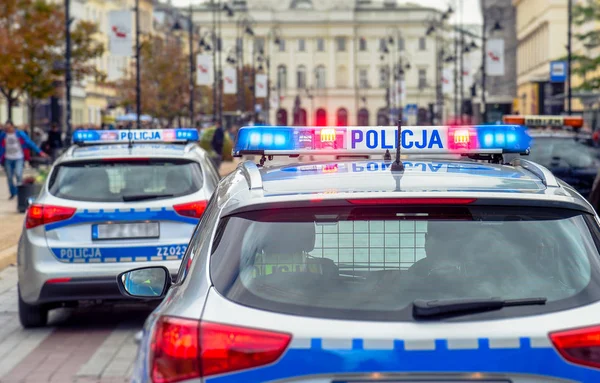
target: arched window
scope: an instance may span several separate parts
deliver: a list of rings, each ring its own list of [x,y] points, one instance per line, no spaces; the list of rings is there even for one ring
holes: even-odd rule
[[[347,66],[341,65],[337,67],[336,76],[336,86],[339,88],[344,88],[348,87],[348,71],[346,67]]]
[[[385,108],[380,108],[377,114],[377,125],[380,126],[389,126],[389,113],[387,109]]]
[[[362,108],[358,111],[357,120],[357,125],[360,126],[369,126],[369,113],[367,109],[366,108]]]
[[[286,110],[282,108],[281,107],[278,111],[277,109],[276,118],[276,125],[285,126],[287,126],[288,122],[288,115]]]
[[[297,70],[297,88],[299,89],[303,89],[307,88],[306,79],[306,68],[304,65],[300,65]]]
[[[293,121],[293,125],[298,126],[306,126],[307,124],[307,113],[306,109],[302,108],[299,108],[294,111]]]
[[[315,87],[318,89],[325,89],[326,87],[326,73],[325,66],[321,65],[315,69]]]
[[[339,108],[337,112],[337,126],[348,126],[348,113],[347,109],[343,108]]]
[[[287,87],[287,69],[285,65],[279,65],[277,69],[277,85],[278,89],[284,89],[284,91]]]
[[[316,110],[315,118],[316,116],[316,126],[326,126],[327,124],[327,115],[325,110],[326,109],[320,108]]]

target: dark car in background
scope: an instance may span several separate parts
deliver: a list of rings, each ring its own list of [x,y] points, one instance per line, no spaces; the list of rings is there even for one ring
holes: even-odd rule
[[[529,159],[546,167],[557,177],[569,184],[579,192],[583,197],[588,198],[592,189],[600,164],[600,149],[593,147],[591,137],[587,135],[568,132],[540,132],[530,131],[533,141],[531,152]]]

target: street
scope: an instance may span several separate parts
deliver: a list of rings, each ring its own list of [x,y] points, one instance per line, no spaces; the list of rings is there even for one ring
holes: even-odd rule
[[[0,265],[4,262],[9,265],[0,272],[0,383],[108,383],[127,382],[138,347],[134,342],[134,336],[141,328],[152,308],[144,307],[100,307],[72,309],[58,309],[51,312],[48,327],[34,330],[25,330],[19,325],[17,301],[17,270],[14,264],[14,257],[24,215],[16,213],[16,200],[8,201],[8,193],[6,189],[6,179],[0,174]],[[220,171],[224,175],[234,170],[238,162],[224,162]]]

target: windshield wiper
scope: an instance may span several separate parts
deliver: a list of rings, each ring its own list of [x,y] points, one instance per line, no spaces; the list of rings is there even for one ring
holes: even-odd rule
[[[517,306],[542,305],[546,304],[547,298],[543,297],[535,297],[531,298],[513,299],[489,298],[472,298],[456,299],[426,300],[418,299],[413,302],[413,316],[416,318],[420,317],[425,318],[439,316],[458,315],[462,315],[500,309],[504,307]]]
[[[136,201],[140,201],[153,199],[164,198],[172,197],[175,195],[171,194],[142,194],[138,195],[126,195],[122,196],[123,201],[127,202]]]

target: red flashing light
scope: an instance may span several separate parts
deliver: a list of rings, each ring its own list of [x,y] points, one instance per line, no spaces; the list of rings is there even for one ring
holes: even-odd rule
[[[477,130],[473,128],[465,127],[455,127],[448,127],[448,149],[451,150],[477,149],[478,144],[477,137]]]
[[[69,219],[75,214],[76,210],[75,208],[57,206],[37,204],[32,204],[27,211],[25,225],[27,230],[35,227]]]
[[[73,279],[69,277],[65,277],[63,278],[56,278],[50,279],[46,281],[46,284],[50,284],[67,283],[69,282]]]
[[[584,328],[574,329],[550,333],[550,338],[555,347],[562,357],[571,362],[580,365],[597,368],[600,368],[600,326],[593,326]]]
[[[382,198],[380,199],[352,199],[346,200],[352,204],[361,205],[463,205],[475,202],[478,199],[472,198]]]
[[[153,383],[171,383],[262,366],[274,362],[281,356],[288,346],[291,340],[291,335],[287,334],[208,322],[200,322],[183,318],[167,317],[161,317],[157,324],[152,343],[152,349],[151,362]]]
[[[188,217],[197,218],[201,218],[207,206],[207,201],[197,201],[193,202],[175,205],[173,207],[176,212],[180,215]]]

